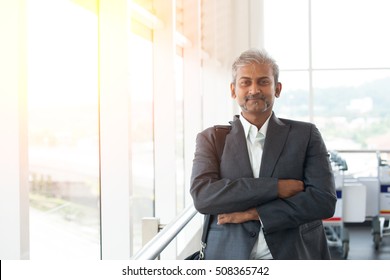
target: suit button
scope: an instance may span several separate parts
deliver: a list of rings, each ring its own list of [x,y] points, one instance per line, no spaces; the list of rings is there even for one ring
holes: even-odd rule
[[[250,232],[250,237],[255,237],[256,236],[256,232]]]

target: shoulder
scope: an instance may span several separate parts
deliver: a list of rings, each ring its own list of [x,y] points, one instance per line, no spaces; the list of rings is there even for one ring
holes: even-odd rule
[[[295,133],[305,135],[311,135],[315,134],[316,135],[320,135],[320,133],[316,125],[310,122],[301,121],[289,119],[281,118],[277,118],[277,123],[282,126],[288,126],[292,134],[295,130]]]
[[[205,136],[210,136],[214,135],[219,132],[228,133],[229,133],[232,128],[232,125],[215,125],[210,127],[209,127],[200,132],[199,134],[201,134]]]
[[[215,130],[214,127],[209,127],[207,128],[197,134],[200,135],[201,135],[205,137],[210,137],[215,134]]]
[[[288,119],[282,119],[284,118],[278,120],[282,121],[281,122],[290,127],[290,135],[295,139],[305,139],[310,143],[321,143],[322,146],[324,141],[321,134],[321,133],[315,124],[309,122],[299,121]]]
[[[288,125],[296,127],[311,127],[316,126],[313,123],[301,121],[294,120],[290,119],[278,118],[278,120],[282,123],[286,125]]]
[[[216,126],[209,127],[205,129],[198,134],[198,138],[200,136],[204,137],[208,139],[215,139],[217,136],[217,138],[221,135],[226,135],[231,131],[232,127],[231,125],[214,125]]]

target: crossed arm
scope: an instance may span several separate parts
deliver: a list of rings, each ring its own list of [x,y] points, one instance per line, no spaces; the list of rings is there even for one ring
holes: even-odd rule
[[[327,156],[327,152],[318,130],[312,127],[307,144],[304,140],[300,145],[305,145],[305,155],[301,156],[302,149],[290,149],[288,156],[282,155],[284,161],[294,158],[294,166],[286,168],[282,166],[276,166],[274,172],[276,177],[267,177],[251,178],[249,173],[239,166],[228,174],[232,179],[225,177],[221,179],[219,162],[214,153],[213,145],[207,133],[198,135],[197,144],[191,180],[191,194],[194,200],[194,206],[202,214],[217,215],[219,224],[236,223],[241,223],[252,220],[261,220],[268,233],[294,227],[307,222],[327,218],[333,215],[336,199],[332,172]],[[234,154],[230,153],[225,156],[224,163],[235,161]]]
[[[260,216],[255,207],[242,212],[224,213],[218,215],[218,224],[223,225],[221,224],[234,223],[243,223],[252,220],[259,220]],[[283,199],[288,198],[304,190],[304,186],[303,182],[299,180],[289,179],[280,179],[277,184],[278,190],[278,197]]]

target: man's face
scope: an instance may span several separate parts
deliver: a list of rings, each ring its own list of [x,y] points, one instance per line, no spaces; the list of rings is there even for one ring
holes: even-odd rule
[[[238,68],[236,82],[231,84],[231,92],[232,98],[236,99],[237,104],[241,107],[243,114],[260,115],[264,113],[271,113],[275,98],[279,96],[281,89],[281,84],[279,83],[275,86],[273,71],[269,64],[258,64],[254,63]]]

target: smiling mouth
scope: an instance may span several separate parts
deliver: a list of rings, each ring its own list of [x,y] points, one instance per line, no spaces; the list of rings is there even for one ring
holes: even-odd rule
[[[247,110],[248,110],[247,104],[251,101],[251,103],[257,106],[258,104],[259,106],[259,101],[262,101],[264,104],[264,108],[265,110],[269,108],[270,104],[267,102],[265,97],[261,94],[256,94],[254,95],[250,95],[246,97],[245,98],[245,104],[243,106],[244,109]]]
[[[245,97],[245,100],[246,102],[252,100],[261,100],[265,102],[265,97],[259,94],[255,94],[257,95],[252,95]]]

